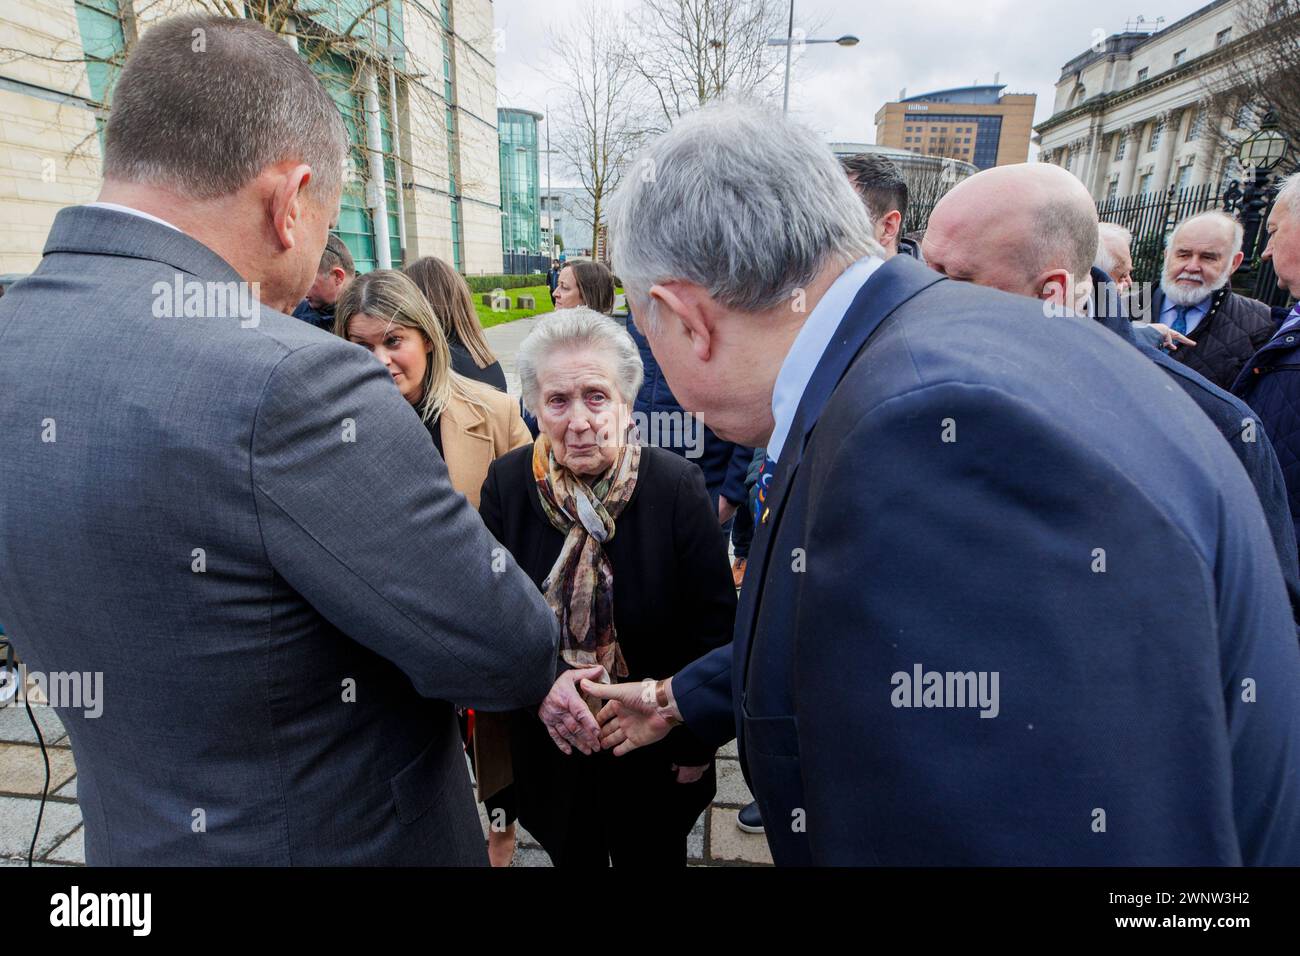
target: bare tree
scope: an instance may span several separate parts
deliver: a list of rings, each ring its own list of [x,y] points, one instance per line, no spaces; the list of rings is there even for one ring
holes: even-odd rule
[[[684,113],[727,96],[763,97],[773,91],[782,61],[766,44],[767,39],[786,35],[785,4],[779,0],[644,0],[636,24],[638,40],[631,52],[636,73],[647,89],[651,113],[659,116],[651,125],[663,129]]]
[[[920,157],[918,161],[900,164],[902,175],[908,186],[908,208],[904,219],[900,225],[900,234],[908,238],[918,239],[924,234],[931,211],[941,198],[956,184],[970,175],[969,167],[964,163],[959,163],[946,158],[941,161],[930,161],[932,157]]]
[[[1271,112],[1277,120],[1279,129],[1291,143],[1290,166],[1294,165],[1295,152],[1300,146],[1300,0],[1244,0],[1239,9],[1239,19],[1233,28],[1237,38],[1222,49],[1222,62],[1209,76],[1205,84],[1204,115],[1197,118],[1198,132],[1211,140],[1214,150],[1234,156],[1242,141],[1257,130],[1265,114]]]
[[[620,23],[601,10],[597,0],[588,0],[560,34],[552,34],[551,47],[560,62],[560,79],[568,95],[556,114],[559,120],[554,143],[579,180],[590,201],[593,258],[597,255],[599,235],[606,201],[616,187],[625,166],[640,143],[642,137],[633,118],[632,80],[635,68],[626,48],[624,31]]]

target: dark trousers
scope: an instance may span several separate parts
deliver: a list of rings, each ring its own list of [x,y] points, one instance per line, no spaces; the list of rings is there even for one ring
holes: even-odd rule
[[[686,866],[688,833],[716,793],[716,771],[712,763],[699,782],[679,785],[662,742],[618,758],[608,751],[586,756],[576,752],[566,757],[554,746],[534,714],[528,714],[535,729],[525,721],[512,749],[520,823],[540,842],[556,867],[629,867],[663,869]]]
[[[738,507],[732,522],[731,531],[731,541],[736,559],[746,559],[754,533],[754,522],[747,497]]]

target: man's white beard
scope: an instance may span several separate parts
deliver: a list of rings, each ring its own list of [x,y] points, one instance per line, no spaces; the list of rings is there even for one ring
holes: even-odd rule
[[[1226,268],[1214,285],[1208,285],[1204,283],[1190,287],[1180,286],[1177,281],[1177,275],[1171,278],[1167,275],[1162,277],[1161,288],[1167,300],[1178,306],[1187,307],[1197,306],[1215,292],[1224,287],[1230,279],[1230,273]]]

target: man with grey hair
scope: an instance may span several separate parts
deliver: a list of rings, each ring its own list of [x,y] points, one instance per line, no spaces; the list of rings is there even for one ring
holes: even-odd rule
[[[777,113],[720,105],[682,119],[639,160],[654,176],[628,175],[611,204],[611,242],[634,312],[679,399],[728,439],[767,448],[776,471],[765,501],[731,645],[656,683],[582,686],[604,699],[602,744],[620,754],[658,739],[679,719],[707,742],[735,737],[777,863],[868,865],[1300,863],[1300,703],[1300,647],[1259,504],[1241,467],[1206,418],[1135,350],[1093,322],[1045,320],[1039,302],[945,278],[902,255],[883,263],[836,161],[818,135]],[[1075,294],[1067,275],[1087,274],[1096,248],[1096,215],[1059,235],[1037,230],[1069,256],[1037,278]],[[1244,679],[1267,680],[1277,697],[1240,706],[1237,691]],[[1154,566],[1165,572],[1158,589],[1140,572]],[[1166,475],[1157,496],[1139,478]],[[963,258],[948,253],[944,267],[961,275]]]
[[[1230,388],[1248,359],[1271,338],[1276,328],[1267,305],[1233,292],[1227,284],[1243,260],[1241,224],[1222,211],[1212,210],[1189,217],[1176,225],[1165,254],[1160,285],[1151,298],[1151,318],[1196,341],[1196,346],[1177,349],[1172,356],[1223,389]]]
[[[1259,416],[1278,453],[1287,485],[1290,511],[1296,534],[1300,539],[1300,373],[1300,305],[1292,309],[1270,341],[1246,362],[1232,387],[1233,392],[1248,402]],[[1267,221],[1268,243],[1261,258],[1272,263],[1279,288],[1290,292],[1293,299],[1300,290],[1300,175],[1294,174],[1283,182]]]
[[[1132,283],[1132,259],[1131,254],[1132,234],[1127,228],[1115,223],[1101,222],[1098,227],[1099,239],[1097,253],[1093,265],[1109,277],[1120,295],[1127,295]]]
[[[106,696],[101,717],[60,708],[76,758],[87,862],[93,865],[487,864],[452,703],[503,711],[541,701],[556,678],[557,621],[532,583],[500,548],[450,481],[427,431],[386,370],[364,350],[287,315],[311,283],[339,206],[347,135],[336,106],[306,63],[286,41],[253,21],[194,15],[152,22],[134,46],[114,90],[99,202],[59,212],[38,268],[0,301],[0,616],[24,658],[35,670],[102,673]]]

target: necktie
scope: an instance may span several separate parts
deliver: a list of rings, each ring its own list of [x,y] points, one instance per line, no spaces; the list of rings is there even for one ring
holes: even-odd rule
[[[1182,334],[1186,334],[1187,328],[1186,315],[1190,308],[1187,306],[1176,306],[1176,316],[1172,326],[1173,331]]]

